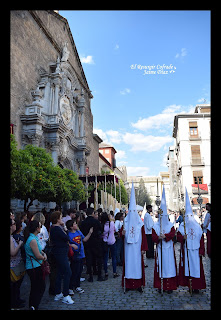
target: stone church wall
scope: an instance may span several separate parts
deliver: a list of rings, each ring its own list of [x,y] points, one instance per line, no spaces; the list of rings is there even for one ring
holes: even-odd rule
[[[56,149],[58,160],[63,158],[63,164],[68,163],[64,155],[69,155],[70,168],[81,174],[85,174],[85,166],[89,166],[90,174],[98,173],[99,169],[98,143],[93,137],[93,116],[91,112],[90,101],[93,97],[91,94],[75,45],[67,20],[53,11],[17,11],[13,10],[11,14],[11,113],[11,123],[14,124],[14,132],[19,148],[34,141],[40,146],[44,147],[53,153]],[[69,99],[72,110],[72,116],[75,115],[75,119],[72,122],[79,125],[79,130],[66,125],[62,119],[59,109],[60,99],[64,98],[64,94]],[[58,110],[53,125],[47,119],[52,119],[52,115],[49,111],[48,100],[46,98],[46,89],[49,83],[59,90],[58,99]],[[67,44],[68,54],[68,58],[62,61],[62,57],[65,44]],[[71,78],[72,84],[66,87],[68,79]],[[30,115],[32,106],[33,111],[37,105],[35,114]],[[69,148],[67,152],[63,150],[65,148]],[[83,129],[80,127],[84,121]],[[39,139],[39,134],[42,135]],[[63,149],[63,142],[65,146]]]

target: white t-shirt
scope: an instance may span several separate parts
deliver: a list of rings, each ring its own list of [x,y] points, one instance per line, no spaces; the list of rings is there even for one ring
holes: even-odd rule
[[[49,235],[47,230],[45,226],[43,224],[40,231],[40,232],[37,236],[39,240],[39,242],[41,246],[41,247],[43,251],[46,245],[47,240],[49,239]]]

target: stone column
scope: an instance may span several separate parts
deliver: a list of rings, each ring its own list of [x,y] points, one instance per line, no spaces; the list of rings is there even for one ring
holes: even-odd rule
[[[57,140],[51,141],[50,140],[46,142],[48,147],[51,149],[51,153],[53,160],[56,166],[58,163],[58,155],[59,143],[59,139],[55,139]]]
[[[55,86],[54,95],[54,99],[53,114],[57,114],[58,112],[58,106],[59,94],[59,90],[61,82],[61,75],[58,73],[57,73],[53,75],[54,77],[53,82]]]
[[[81,118],[80,129],[80,137],[84,137],[84,108],[81,108],[81,112],[80,110],[81,114]]]
[[[80,131],[80,137],[83,137],[84,135],[84,117],[85,105],[85,101],[84,97],[83,90],[82,90],[78,105],[81,116]]]
[[[79,137],[79,121],[78,110],[75,114],[75,137]]]
[[[79,159],[78,161],[80,165],[80,173],[78,174],[83,175],[85,174],[85,159],[83,158],[84,159]]]

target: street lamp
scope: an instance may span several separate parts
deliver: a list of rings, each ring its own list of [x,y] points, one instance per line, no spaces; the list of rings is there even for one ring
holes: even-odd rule
[[[159,194],[158,189],[158,177],[157,179],[157,192],[156,201],[155,202],[158,208],[159,211],[160,202],[161,203]]]
[[[160,197],[158,194],[156,197],[156,201],[155,202],[159,210],[160,203],[161,205]]]

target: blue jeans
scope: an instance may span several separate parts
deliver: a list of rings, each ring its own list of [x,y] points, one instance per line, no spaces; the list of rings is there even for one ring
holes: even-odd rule
[[[109,249],[111,253],[112,261],[113,273],[116,273],[116,263],[117,265],[116,260],[116,243],[112,244],[114,245],[108,245],[108,251],[104,253],[104,270],[106,274],[107,272],[107,265],[109,253]]]
[[[54,256],[56,260],[56,264],[57,272],[55,284],[55,294],[60,294],[61,292],[61,287],[62,277],[63,279],[63,295],[66,296],[69,294],[69,285],[71,274],[72,274],[69,261],[68,259],[67,252],[66,252],[63,254],[60,253],[54,254]]]
[[[123,240],[120,238],[116,240],[116,256],[117,264],[123,263]]]

